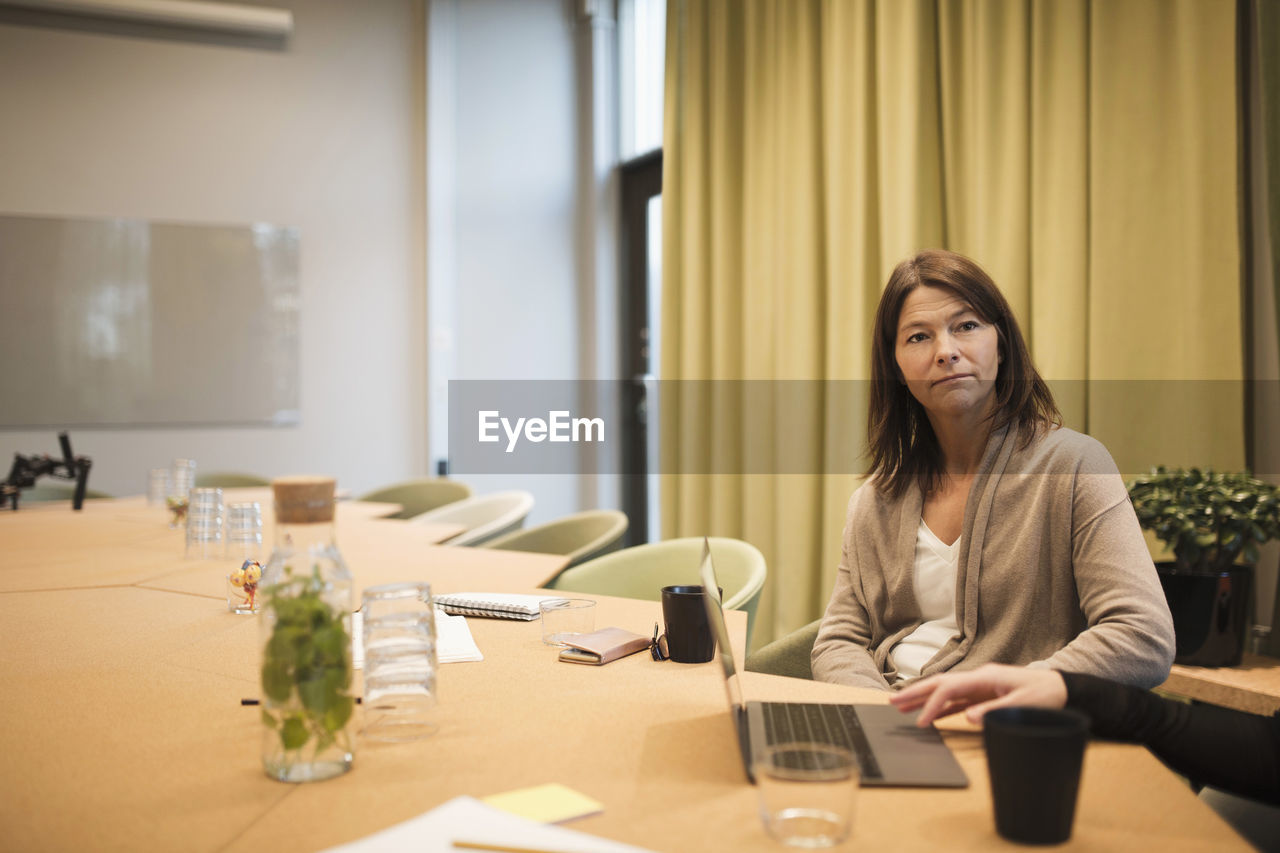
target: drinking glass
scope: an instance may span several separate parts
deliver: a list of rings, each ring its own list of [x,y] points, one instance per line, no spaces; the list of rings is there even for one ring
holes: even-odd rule
[[[392,742],[416,740],[431,735],[437,727],[431,716],[437,700],[436,683],[437,659],[434,615],[429,584],[423,583],[399,583],[366,588],[362,595],[364,680],[364,727],[361,735],[367,740]]]
[[[573,639],[580,635],[592,632],[594,628],[596,602],[588,599],[551,599],[539,603],[543,644],[558,646],[565,646],[565,641]]]
[[[172,515],[169,527],[175,530],[185,522],[190,492],[194,485],[195,471],[195,461],[190,459],[177,458],[173,460],[168,480],[168,488],[166,498],[166,504]]]
[[[169,492],[169,469],[163,468],[151,468],[148,473],[147,502],[149,506],[164,506]]]
[[[223,539],[222,529],[224,508],[221,488],[197,488],[190,491],[186,525],[186,556],[206,559],[221,556]]]
[[[770,835],[786,845],[808,848],[831,847],[844,841],[850,835],[856,794],[859,782],[859,767],[856,757],[849,749],[829,744],[806,742],[779,743],[764,749],[755,757],[754,767],[763,822]]]
[[[229,558],[261,560],[263,544],[263,523],[261,505],[257,502],[237,502],[227,504],[225,529],[226,553]]]

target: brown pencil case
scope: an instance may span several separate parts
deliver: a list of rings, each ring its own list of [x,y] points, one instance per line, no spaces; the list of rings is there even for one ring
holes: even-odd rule
[[[594,665],[602,665],[648,648],[650,644],[650,638],[616,627],[608,627],[589,633],[580,635],[571,640],[564,640],[567,647],[560,652],[559,660],[566,662]]]

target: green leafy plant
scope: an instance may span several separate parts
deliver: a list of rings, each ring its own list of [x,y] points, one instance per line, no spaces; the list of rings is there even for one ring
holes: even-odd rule
[[[341,615],[323,598],[324,586],[317,570],[312,577],[290,579],[266,589],[267,606],[274,618],[274,627],[264,649],[261,682],[266,700],[262,713],[263,723],[278,731],[284,751],[298,751],[314,738],[317,755],[333,745],[352,715],[355,702],[349,691],[351,680],[348,636]]]
[[[1219,571],[1227,569],[1240,558],[1249,565],[1256,563],[1260,544],[1280,537],[1280,488],[1254,478],[1247,473],[1223,473],[1195,468],[1170,470],[1160,466],[1130,482],[1128,490],[1140,524],[1173,550],[1176,560],[1175,571]]]

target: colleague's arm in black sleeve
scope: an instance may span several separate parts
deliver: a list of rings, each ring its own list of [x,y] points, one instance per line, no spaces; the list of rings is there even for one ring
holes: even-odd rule
[[[1196,782],[1273,803],[1280,803],[1280,719],[1206,705],[1190,705],[1164,699],[1149,692],[1084,674],[1062,672],[1068,695],[1067,705],[1091,716],[1093,733],[1099,736],[1142,743],[1176,772]]]

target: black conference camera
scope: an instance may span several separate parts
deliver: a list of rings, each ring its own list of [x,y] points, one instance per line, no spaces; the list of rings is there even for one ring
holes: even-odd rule
[[[85,497],[88,477],[92,462],[88,457],[73,455],[67,432],[59,432],[58,437],[62,455],[62,459],[56,459],[46,454],[27,456],[16,454],[7,479],[0,486],[0,509],[8,508],[16,511],[21,490],[33,487],[38,477],[47,476],[76,481],[72,500],[73,510],[81,510]]]

